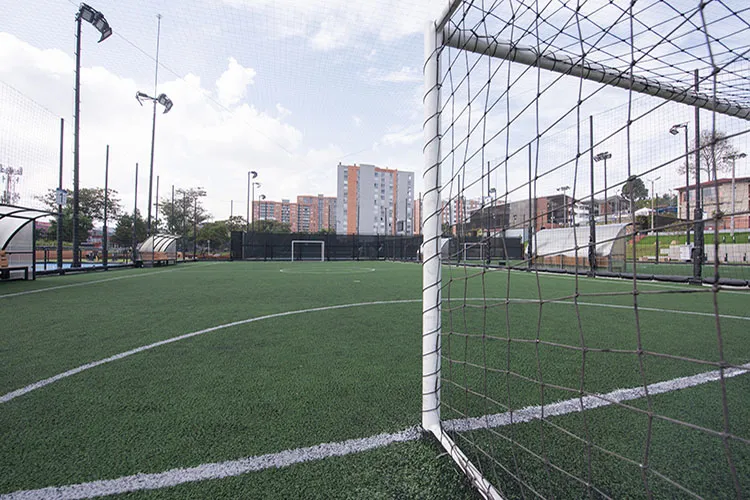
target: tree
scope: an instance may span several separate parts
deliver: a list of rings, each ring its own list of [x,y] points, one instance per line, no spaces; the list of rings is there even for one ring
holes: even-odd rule
[[[105,193],[104,188],[79,188],[79,216],[83,216],[87,217],[93,221],[104,222],[104,209]],[[120,199],[117,196],[117,191],[113,189],[108,189],[108,205],[107,216],[108,220],[117,220],[122,214],[122,207]],[[48,189],[45,195],[38,197],[48,208],[51,212],[56,212],[58,208],[56,202],[56,190],[52,189]],[[73,201],[72,190],[69,190],[70,194],[67,198],[66,206],[73,207]]]
[[[715,135],[716,140],[711,147],[713,139],[713,134],[711,130],[703,130],[700,135],[700,170],[705,173],[707,181],[716,180],[714,174],[714,166],[717,175],[720,172],[726,172],[731,171],[732,162],[725,157],[738,153],[738,151],[729,140],[724,132],[717,131]],[[688,159],[690,174],[694,179],[696,174],[695,161],[695,154],[690,154]],[[679,166],[678,172],[684,175],[685,171],[684,163]],[[693,141],[691,149],[695,149],[695,142]]]
[[[251,231],[269,233],[291,233],[291,228],[290,224],[272,220],[265,219],[267,220],[260,220],[254,221],[251,225]]]
[[[632,192],[633,198],[636,202],[648,198],[649,194],[648,190],[645,185],[643,181],[640,177],[635,177],[632,181],[628,182],[622,187],[621,194],[626,200],[630,200],[631,190]]]
[[[118,220],[112,240],[115,244],[124,247],[132,247],[133,227],[133,217],[129,214],[123,214]],[[136,211],[136,238],[137,242],[143,242],[146,238],[146,223],[142,217],[140,211]]]
[[[174,205],[173,207],[171,198],[162,198],[159,209],[161,216],[159,223],[160,229],[172,235],[179,235],[192,238],[194,225],[198,226],[211,219],[211,215],[206,211],[201,202],[201,198],[206,196],[206,191],[200,187],[187,189],[179,189],[175,190]]]
[[[231,216],[226,222],[227,228],[230,232],[233,231],[243,231],[247,228],[245,218],[240,216]]]
[[[104,188],[80,188],[79,193],[79,217],[78,232],[82,240],[86,239],[95,222],[104,222]],[[62,232],[64,241],[72,242],[73,226],[73,196],[69,195],[62,212]],[[122,209],[121,203],[117,196],[117,190],[108,189],[108,208],[107,217],[108,221],[116,220],[120,217]],[[56,190],[48,189],[45,195],[37,197],[50,211],[56,213],[58,209],[55,196]],[[56,238],[57,228],[57,218],[53,218],[48,233],[49,237]]]
[[[230,233],[227,221],[218,221],[212,222],[204,223],[198,232],[198,242],[205,245],[209,240],[213,248],[216,248],[224,245],[230,240]]]

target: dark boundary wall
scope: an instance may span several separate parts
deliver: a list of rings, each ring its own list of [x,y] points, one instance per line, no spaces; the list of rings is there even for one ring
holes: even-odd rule
[[[293,240],[321,241],[325,243],[325,260],[370,260],[387,259],[413,261],[419,261],[419,251],[422,241],[422,236],[399,236],[314,234],[300,233],[251,233],[232,231],[230,254],[231,260],[292,260],[291,248]],[[309,261],[320,260],[320,248],[316,245],[295,245],[295,253],[294,260],[304,260]]]
[[[294,240],[325,241],[325,260],[375,260],[384,259],[408,261],[420,261],[421,236],[347,235],[292,233],[249,233],[237,231],[232,232],[230,256],[232,260],[291,260],[291,247]],[[488,252],[492,262],[508,259],[523,259],[523,246],[520,238],[493,238]],[[294,260],[320,260],[320,247],[311,245],[295,245]],[[461,258],[463,243],[472,241],[465,239],[450,238],[446,256],[448,261],[455,261]],[[476,237],[476,242],[487,241]]]

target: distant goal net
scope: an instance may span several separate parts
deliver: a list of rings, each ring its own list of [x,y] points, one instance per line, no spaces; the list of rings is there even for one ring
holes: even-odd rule
[[[750,268],[740,262],[750,251],[750,10],[743,2],[726,0],[541,2],[533,0],[465,1],[454,1],[425,32],[423,236],[423,332],[422,427],[435,437],[484,498],[741,498],[750,495],[750,420],[742,395],[750,392],[750,348],[747,339]],[[485,259],[491,235],[513,235],[522,246],[512,259]],[[449,240],[451,252],[440,251]]]
[[[291,243],[291,261],[325,261],[325,241],[319,240],[293,240]]]
[[[463,242],[462,247],[461,260],[468,261],[485,261],[488,257],[488,244],[485,242]]]

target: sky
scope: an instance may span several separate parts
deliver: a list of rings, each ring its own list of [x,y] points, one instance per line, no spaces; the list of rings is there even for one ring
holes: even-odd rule
[[[170,188],[205,188],[204,205],[216,220],[246,213],[247,171],[258,171],[256,195],[264,194],[269,200],[296,199],[297,194],[336,196],[337,163],[367,163],[414,172],[417,192],[422,191],[423,54],[424,26],[444,9],[447,0],[184,0],[91,0],[90,5],[104,13],[115,33],[99,45],[97,30],[85,24],[82,32],[80,186],[103,187],[106,145],[110,145],[109,181],[128,210],[134,203],[135,164],[139,165],[138,208],[146,213],[152,116],[150,105],[139,106],[135,92],[166,93],[175,104],[168,114],[157,114],[154,177],[159,176],[159,198],[169,197]],[[79,3],[67,0],[0,1],[0,134],[0,164],[25,167],[19,186],[23,204],[38,206],[34,195],[56,185],[59,160],[60,118],[64,118],[64,185],[71,188],[72,168],[75,17]],[[589,191],[588,171],[573,165],[555,168],[580,145],[587,146],[588,115],[593,115],[598,140],[621,128],[628,117],[629,92],[544,73],[538,80],[551,88],[539,99],[544,127],[574,108],[581,95],[586,99],[578,114],[568,115],[544,136],[539,152],[539,171],[552,171],[538,180],[538,194],[554,194],[560,186],[571,185],[578,198]],[[490,176],[500,192],[521,188],[528,180],[527,155],[517,150],[536,133],[537,120],[532,113],[518,117],[512,135],[503,134],[509,112],[517,113],[536,96],[537,72],[497,61],[489,95],[500,100],[495,114],[481,126],[498,135],[466,170],[475,179],[467,194],[479,196],[479,166],[508,156],[512,158]],[[655,165],[674,162],[660,172],[656,192],[665,193],[684,183],[677,171],[684,143],[667,132],[672,124],[692,120],[692,108],[682,105],[661,106],[632,127],[629,148],[623,132],[597,146],[614,154],[608,168],[611,183],[623,182],[628,173],[646,172]],[[704,36],[692,29],[682,29],[677,44],[680,58],[689,54],[682,47],[699,47]],[[480,115],[487,106],[483,96],[470,102],[456,94],[454,101]],[[635,95],[629,109],[644,112],[658,105],[653,99]],[[745,122],[721,118],[720,128],[732,133],[747,129]],[[161,17],[158,79],[154,87],[158,13]],[[628,33],[613,30],[601,45],[609,48]],[[501,99],[509,74],[514,82],[512,103]],[[451,164],[443,165],[447,196],[451,195]],[[570,13],[551,1],[561,24]],[[590,0],[587,9],[594,14],[607,2]],[[466,112],[455,119],[456,128],[469,126]],[[660,39],[650,31],[641,35],[647,45]],[[746,162],[738,162],[738,175],[750,175]],[[473,89],[482,89],[482,76],[473,76]],[[735,143],[740,150],[747,146],[746,134]],[[601,10],[604,21],[616,18],[611,11]],[[527,193],[524,188],[508,196],[511,200]],[[604,187],[598,171],[595,189]],[[737,33],[747,36],[747,25]]]
[[[228,217],[233,199],[235,214],[246,212],[247,171],[256,170],[261,187],[255,191],[273,201],[308,194],[335,196],[337,163],[371,163],[400,170],[421,171],[422,65],[423,24],[443,8],[444,0],[401,2],[195,0],[177,2],[93,0],[90,4],[105,15],[115,33],[99,45],[97,30],[84,24],[82,34],[80,184],[85,187],[103,186],[106,144],[110,145],[110,186],[117,189],[126,207],[132,207],[136,161],[139,165],[139,208],[145,213],[152,119],[150,105],[139,106],[134,94],[139,90],[153,95],[158,14],[162,14],[157,93],[166,93],[175,104],[170,113],[157,115],[154,174],[160,176],[160,197],[171,188],[203,187],[208,192],[204,204],[217,220]],[[5,162],[28,163],[34,157],[44,157],[44,166],[27,167],[21,186],[27,194],[47,182],[57,183],[60,116],[65,119],[65,184],[71,185],[75,28],[76,3],[63,0],[34,0],[29,3],[0,0],[0,76],[4,109],[18,108],[6,137],[16,144]]]

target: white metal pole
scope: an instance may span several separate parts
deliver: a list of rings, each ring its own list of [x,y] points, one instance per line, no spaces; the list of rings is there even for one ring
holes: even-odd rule
[[[438,45],[442,45],[442,32],[437,30],[434,23],[428,23],[425,30],[425,42],[424,49],[425,59],[424,76],[425,80],[424,115],[424,156],[423,179],[425,192],[423,200],[423,241],[422,248],[423,270],[422,397],[422,427],[435,433],[440,433],[440,364],[441,300],[440,211],[440,192],[439,93],[439,55],[436,50]]]
[[[732,239],[732,242],[734,242],[734,157],[732,157],[732,218],[729,227],[729,235]]]

